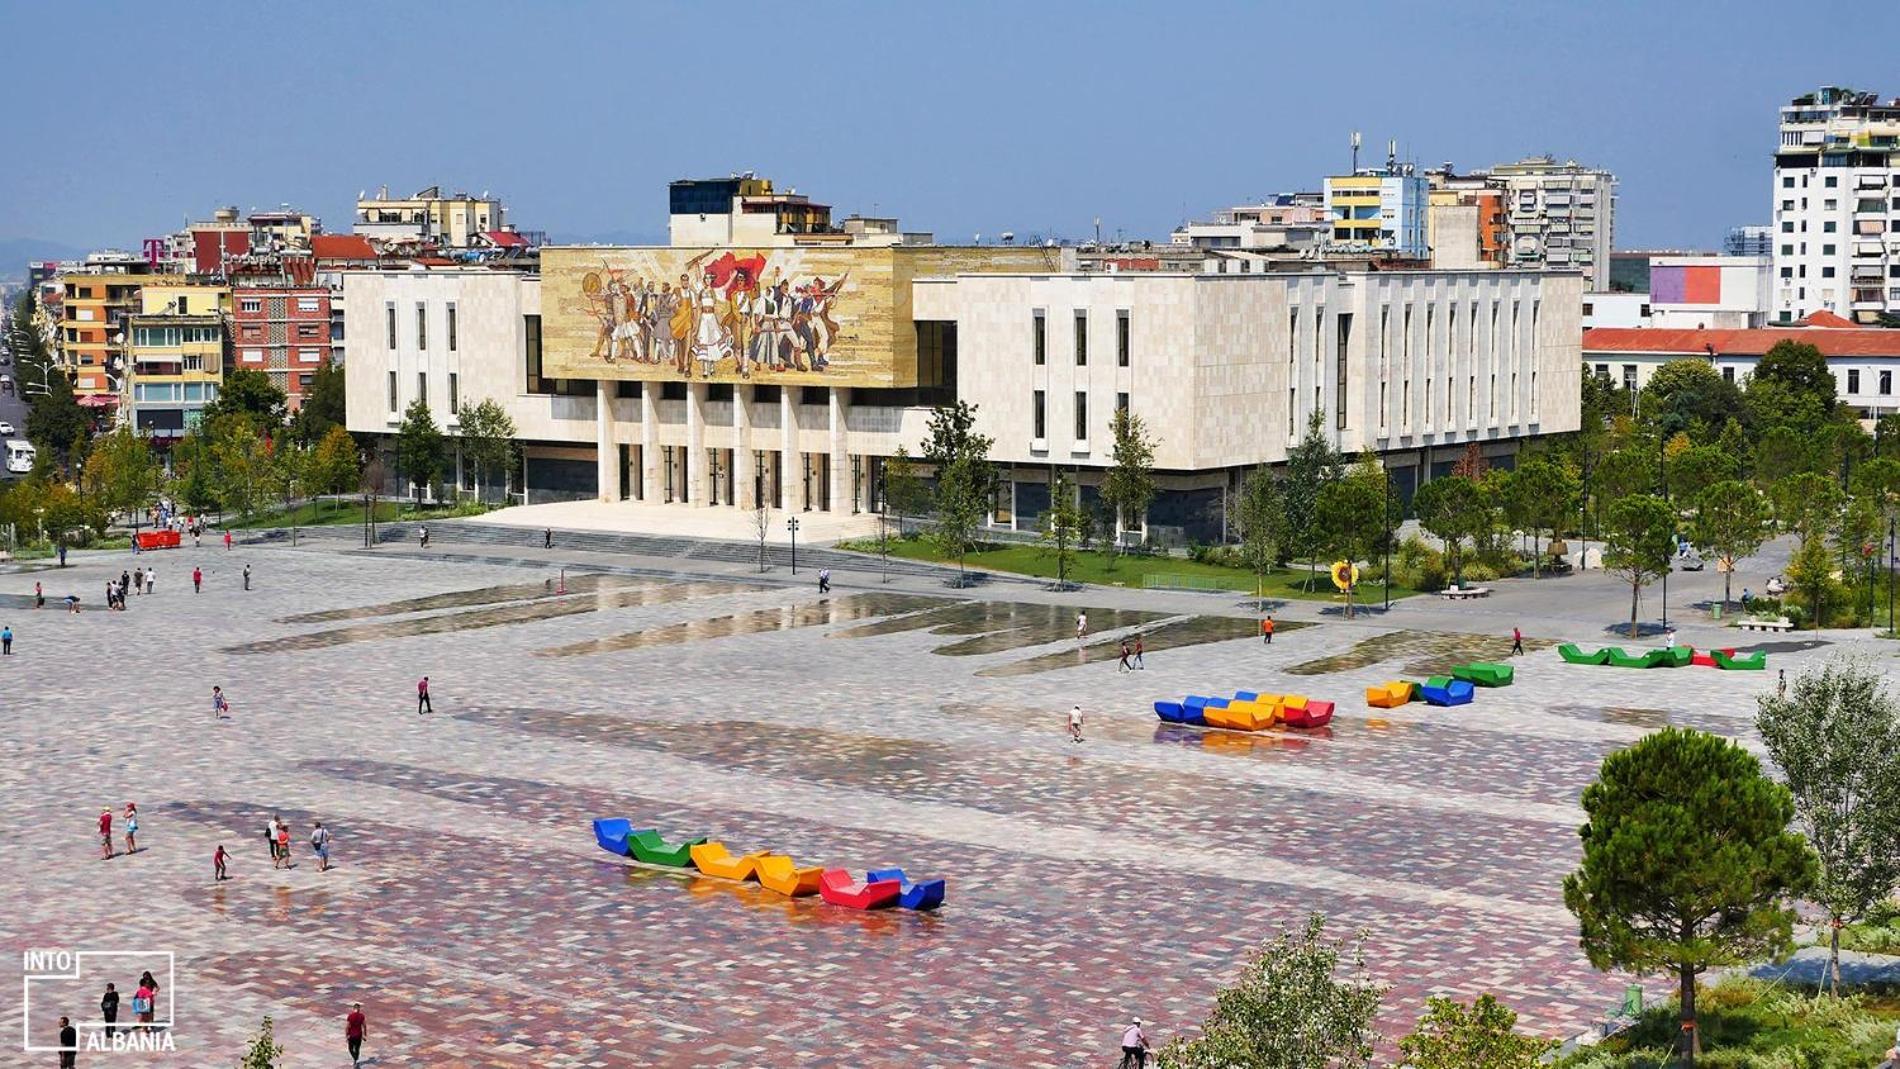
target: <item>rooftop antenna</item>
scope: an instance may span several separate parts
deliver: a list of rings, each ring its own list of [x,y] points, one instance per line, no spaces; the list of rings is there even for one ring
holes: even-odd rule
[[[1101,218],[1098,216],[1094,218],[1095,240],[1096,245],[1100,247],[1101,241]]]
[[[1350,140],[1351,148],[1351,157],[1352,165],[1350,173],[1356,174],[1358,156],[1362,141],[1362,136],[1360,132],[1356,130],[1352,132]]]
[[[1388,143],[1388,154],[1386,168],[1388,174],[1397,174],[1397,162],[1396,139],[1391,139]]]

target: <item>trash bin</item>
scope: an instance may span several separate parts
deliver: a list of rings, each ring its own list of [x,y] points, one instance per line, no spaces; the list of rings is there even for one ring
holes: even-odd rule
[[[1719,621],[1722,617],[1723,611],[1723,607],[1719,602],[1712,607],[1712,618]]]

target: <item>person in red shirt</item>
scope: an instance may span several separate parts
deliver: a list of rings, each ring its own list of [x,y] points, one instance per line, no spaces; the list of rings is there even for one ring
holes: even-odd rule
[[[425,712],[433,713],[433,708],[429,688],[429,678],[425,675],[417,684],[417,711],[419,715]]]
[[[366,1033],[366,1019],[361,1009],[360,1003],[353,1003],[351,1012],[347,1015],[345,1036],[348,1049],[354,1067],[359,1062],[362,1044]]]
[[[194,567],[192,574],[192,579],[195,593],[201,592],[202,578],[202,572],[200,568]]]
[[[98,829],[102,844],[103,859],[109,859],[114,857],[112,831],[113,816],[111,809],[102,809],[98,822]]]
[[[1511,651],[1511,655],[1524,655],[1524,650],[1521,629],[1514,626],[1513,631],[1513,643]]]
[[[228,855],[222,844],[218,844],[213,856],[214,868],[214,880],[221,881],[229,878],[226,869]]]

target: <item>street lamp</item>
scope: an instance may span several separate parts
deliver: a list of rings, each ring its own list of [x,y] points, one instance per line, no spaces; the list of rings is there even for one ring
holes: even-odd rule
[[[790,536],[791,564],[791,573],[795,576],[797,571],[796,560],[796,535],[800,525],[799,519],[795,516],[788,519],[787,525]]]
[[[1383,563],[1383,577],[1384,601],[1382,612],[1389,612],[1390,604],[1390,553],[1393,536],[1391,510],[1391,484],[1390,473],[1386,466],[1386,457],[1382,453],[1380,458],[1385,496],[1383,522],[1385,529]]]
[[[1674,550],[1674,515],[1672,510],[1671,515],[1672,541],[1672,550],[1669,561],[1666,562],[1661,584],[1661,627],[1667,632],[1667,589],[1669,573],[1673,570]],[[1665,464],[1664,439],[1660,426],[1658,432],[1658,471],[1664,504],[1669,504],[1669,489],[1666,477]]]

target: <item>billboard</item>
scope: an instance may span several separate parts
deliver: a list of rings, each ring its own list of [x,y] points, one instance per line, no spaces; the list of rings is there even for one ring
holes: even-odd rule
[[[833,247],[715,248],[665,247],[555,247],[542,250],[543,367],[549,376],[590,379],[893,387],[916,386],[916,339],[910,316],[910,282],[918,276],[978,270],[1026,270],[1051,258],[1033,250],[839,246]]]

